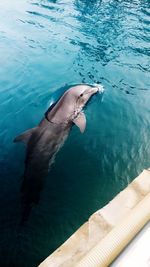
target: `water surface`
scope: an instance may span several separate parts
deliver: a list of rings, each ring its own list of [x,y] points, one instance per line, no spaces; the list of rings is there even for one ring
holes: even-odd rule
[[[150,2],[145,0],[124,1],[106,0],[101,1],[79,0],[48,0],[0,0],[0,112],[1,116],[0,125],[0,266],[33,267],[37,265],[63,242],[95,211],[104,205],[129,183],[135,176],[145,168],[150,167],[150,91],[149,87],[150,55]],[[20,144],[13,144],[14,137],[21,132],[36,125],[40,120],[52,100],[60,94],[59,89],[69,85],[83,83],[98,83],[102,83],[105,88],[103,99],[95,98],[86,109],[87,127],[83,136],[74,126],[67,141],[57,156],[49,175],[45,180],[38,205],[34,205],[26,223],[20,228],[21,208],[21,200],[20,191],[24,166],[25,147]]]

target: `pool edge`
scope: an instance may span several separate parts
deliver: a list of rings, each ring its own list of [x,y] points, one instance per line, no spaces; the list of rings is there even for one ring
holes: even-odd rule
[[[88,221],[84,224],[65,242],[49,256],[38,266],[41,267],[48,267],[52,266],[54,267],[89,266],[99,266],[94,263],[92,263],[96,265],[88,265],[85,260],[92,256],[91,252],[95,250],[95,248],[99,246],[100,243],[103,244],[103,240],[107,240],[108,236],[128,217],[132,216],[138,208],[137,208],[150,194],[150,169],[145,170],[136,178],[122,191],[112,200],[105,206],[91,215]],[[130,241],[143,226],[147,223],[139,217],[142,221],[141,228],[139,222],[137,229],[133,236],[129,236],[121,250],[116,248],[113,258],[108,252],[108,264],[110,264],[113,260]],[[105,261],[104,266],[108,266]],[[150,219],[150,215],[146,218]]]

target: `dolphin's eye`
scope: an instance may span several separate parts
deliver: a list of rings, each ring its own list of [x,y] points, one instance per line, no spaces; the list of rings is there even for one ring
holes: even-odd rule
[[[80,96],[81,98],[83,95],[83,93],[81,93]]]

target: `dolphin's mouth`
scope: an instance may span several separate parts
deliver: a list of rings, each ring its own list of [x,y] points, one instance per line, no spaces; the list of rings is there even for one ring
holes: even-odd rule
[[[88,91],[83,93],[86,94],[90,94],[92,98],[93,96],[94,95],[98,93],[101,94],[104,92],[104,87],[100,84],[86,84],[92,88],[90,90],[86,90]]]
[[[102,93],[104,92],[104,88],[103,85],[99,84],[94,83],[96,84],[91,84],[92,87],[95,87],[99,90],[97,92],[101,94]]]
[[[105,90],[103,86],[99,84],[91,84],[90,86],[97,88],[97,92],[96,90],[95,93],[92,94],[92,95],[86,103],[84,107],[85,111],[87,109],[87,105],[88,106],[95,101],[96,97],[99,95],[102,100],[103,93],[104,91]]]

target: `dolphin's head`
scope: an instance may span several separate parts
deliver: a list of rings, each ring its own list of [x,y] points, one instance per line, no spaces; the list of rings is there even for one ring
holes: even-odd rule
[[[100,85],[94,84],[96,85],[90,85],[83,84],[75,86],[74,86],[68,89],[63,95],[52,110],[51,109],[47,116],[50,121],[56,123],[68,123],[73,122],[80,128],[81,132],[83,132],[86,124],[85,115],[81,112],[84,107],[93,95],[99,92],[103,92],[103,87]]]
[[[69,96],[67,97],[72,99],[72,102],[74,99],[74,106],[76,110],[77,111],[81,111],[82,109],[87,103],[93,95],[99,92],[103,92],[103,87],[100,85],[95,84],[93,85],[87,85],[81,84],[83,85],[78,85],[74,87],[70,88],[72,89],[67,90],[66,94]]]

